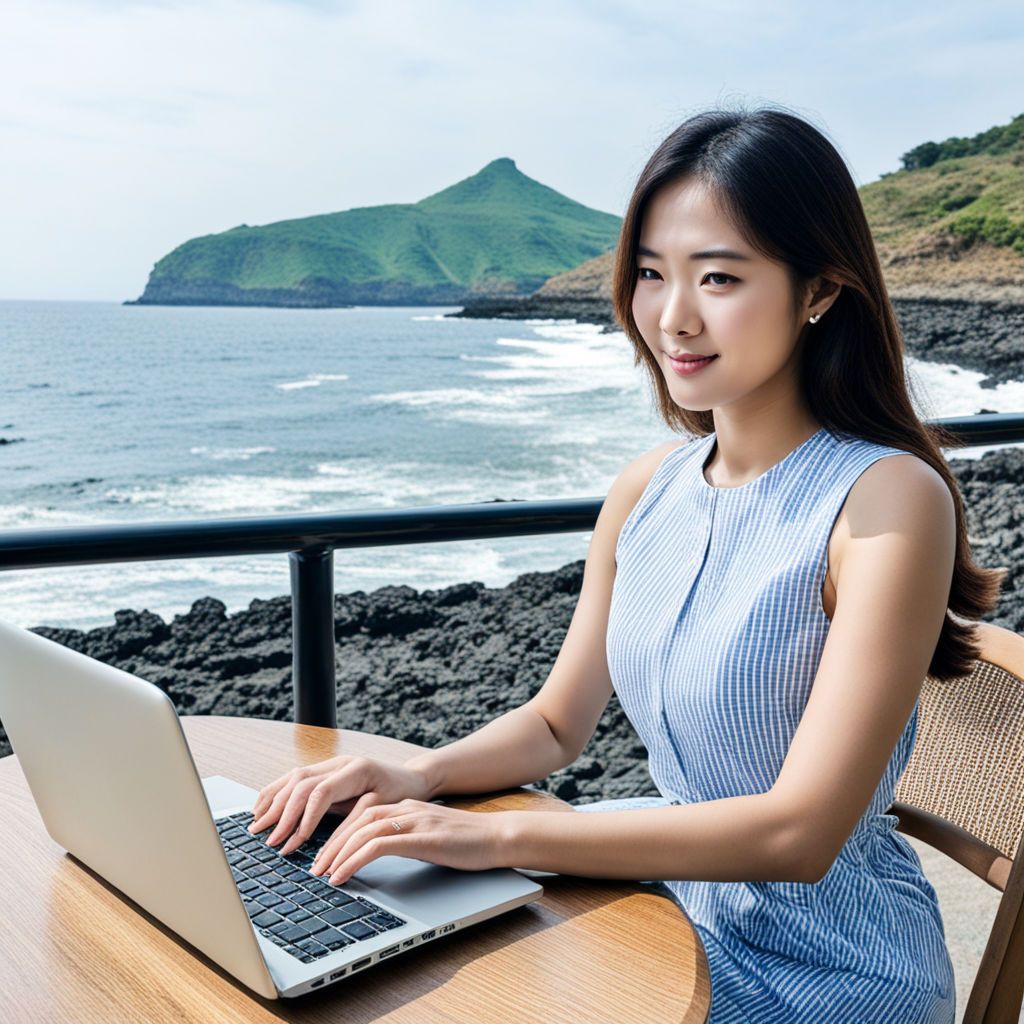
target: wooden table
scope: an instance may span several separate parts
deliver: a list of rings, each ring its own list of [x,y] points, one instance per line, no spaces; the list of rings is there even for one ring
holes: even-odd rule
[[[711,989],[703,949],[690,923],[674,902],[635,883],[559,875],[537,879],[546,889],[542,899],[413,950],[394,961],[295,1000],[265,1000],[251,992],[53,842],[47,834],[15,755],[0,760],[0,805],[3,809],[0,859],[0,1024],[32,1021],[117,1024],[301,1021],[405,1024],[513,1022],[564,1024],[688,1024],[707,1020]],[[200,776],[223,775],[257,789],[297,764],[315,762],[341,753],[362,754],[401,763],[424,748],[381,736],[266,720],[212,716],[181,717]],[[447,805],[491,812],[512,809],[565,811],[571,806],[545,794],[523,789],[471,798],[443,797]]]

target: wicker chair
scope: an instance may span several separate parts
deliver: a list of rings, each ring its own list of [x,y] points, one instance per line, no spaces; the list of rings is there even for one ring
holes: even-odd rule
[[[899,816],[898,830],[919,839],[946,854],[1003,893],[963,1017],[963,1024],[1017,1024],[1024,994],[1024,720],[1024,636],[987,623],[979,623],[980,655],[971,674],[943,683],[928,675],[923,686],[917,736],[909,763],[895,791],[890,812]]]

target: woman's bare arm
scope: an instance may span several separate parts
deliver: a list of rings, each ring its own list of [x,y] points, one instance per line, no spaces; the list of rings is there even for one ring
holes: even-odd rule
[[[613,691],[605,654],[607,621],[615,572],[614,550],[623,524],[661,461],[680,442],[671,441],[652,449],[626,466],[611,486],[596,523],[588,550],[581,591],[567,635],[545,684],[531,700],[492,721],[467,737],[410,759],[405,766],[422,771],[431,786],[431,798],[447,793],[464,794],[495,791],[534,782],[574,762],[590,739]]]

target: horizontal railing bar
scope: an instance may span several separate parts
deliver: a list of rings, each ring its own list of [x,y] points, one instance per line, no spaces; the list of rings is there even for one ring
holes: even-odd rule
[[[603,498],[500,502],[454,506],[434,506],[301,515],[197,521],[155,522],[0,531],[0,569],[28,568],[48,566],[291,552],[312,547],[349,548],[581,531],[593,528]]]
[[[586,531],[593,528],[605,498],[526,500],[496,501],[471,504],[377,509],[314,514],[189,521],[162,521],[0,531],[0,570],[91,564],[293,552],[318,547],[332,549],[452,541]],[[933,421],[957,435],[966,446],[1024,442],[1024,414],[1013,413],[939,419]]]

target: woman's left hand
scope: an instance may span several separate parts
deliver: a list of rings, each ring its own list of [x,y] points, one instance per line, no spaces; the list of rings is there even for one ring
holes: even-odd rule
[[[406,799],[396,803],[375,805],[367,808],[353,821],[345,820],[322,847],[309,870],[335,884],[343,883],[372,860],[384,855],[400,855],[464,870],[482,870],[499,866],[504,839],[499,825],[503,812],[478,812],[459,810],[425,801]],[[400,832],[393,827],[392,820],[402,827]]]

